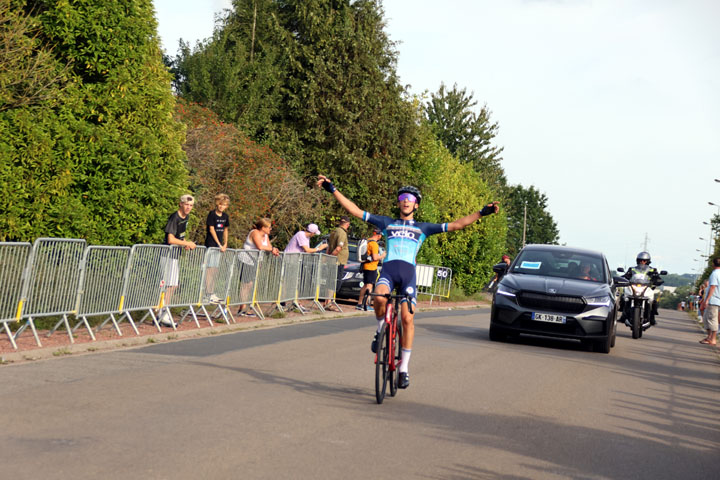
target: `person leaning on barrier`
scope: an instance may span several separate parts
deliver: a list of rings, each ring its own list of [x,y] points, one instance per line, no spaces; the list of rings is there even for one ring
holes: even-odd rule
[[[350,219],[346,216],[342,216],[339,221],[337,226],[330,235],[328,243],[328,254],[337,257],[337,276],[335,292],[339,291],[342,284],[344,273],[344,268],[348,261],[349,257],[348,232],[350,228]],[[330,298],[325,303],[324,307],[330,307]]]
[[[171,298],[178,285],[179,274],[178,263],[182,248],[188,250],[192,250],[196,248],[196,243],[185,239],[185,237],[189,215],[193,208],[194,204],[194,199],[192,195],[187,194],[180,197],[178,210],[169,216],[167,223],[164,230],[165,235],[163,244],[179,248],[173,248],[169,260],[170,264],[167,272],[165,297],[166,303]],[[173,326],[173,320],[168,310],[163,310],[160,320],[160,323],[166,326]]]
[[[214,210],[210,211],[206,220],[206,233],[205,246],[208,248],[219,248],[220,252],[213,249],[208,256],[207,265],[208,269],[207,272],[206,289],[210,294],[209,301],[218,303],[221,299],[215,295],[214,288],[215,278],[220,259],[220,253],[226,251],[228,241],[230,221],[228,215],[225,211],[229,205],[229,196],[221,193],[215,196],[215,206]]]
[[[279,256],[279,250],[271,245],[269,235],[272,229],[272,224],[269,218],[260,218],[255,222],[254,227],[248,234],[243,245],[243,250],[255,250],[266,251],[276,256]],[[253,311],[246,311],[246,305],[242,304],[238,310],[238,314],[244,316],[254,316]],[[254,266],[253,260],[249,256],[244,258],[243,263]],[[251,285],[247,284],[243,286],[243,297],[246,291]]]
[[[272,229],[272,224],[269,218],[261,218],[254,224],[254,228],[249,233],[243,246],[244,249],[255,249],[269,252],[276,256],[279,256],[279,250],[271,245],[271,241],[269,239],[269,235]]]
[[[310,238],[321,233],[316,224],[312,223],[307,226],[306,229],[299,231],[292,237],[285,249],[283,253],[315,253],[323,250],[327,248],[327,244],[321,244],[314,248],[310,248]]]

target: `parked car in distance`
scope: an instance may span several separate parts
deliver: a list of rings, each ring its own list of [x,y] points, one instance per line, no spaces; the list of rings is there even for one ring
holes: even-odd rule
[[[343,281],[340,289],[336,294],[336,298],[354,300],[358,299],[359,294],[364,284],[363,279],[363,273],[361,268],[361,264],[359,260],[358,247],[360,240],[356,238],[348,237],[349,259],[344,268]],[[382,240],[379,242],[381,254],[384,250],[384,244]],[[378,278],[382,267],[382,260],[378,265],[377,274],[378,272]],[[321,243],[327,243],[327,235],[321,239]]]
[[[625,278],[612,276],[607,260],[601,252],[554,245],[529,245],[524,247],[509,266],[503,263],[494,266],[493,270],[502,277],[493,296],[489,336],[491,341],[500,341],[511,335],[529,334],[579,340],[592,346],[595,351],[609,353],[615,343],[618,306],[616,288],[627,285]]]

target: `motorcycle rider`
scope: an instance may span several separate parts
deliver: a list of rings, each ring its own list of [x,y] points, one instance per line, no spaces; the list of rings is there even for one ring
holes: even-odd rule
[[[628,271],[622,276],[630,280],[635,273],[645,273],[651,280],[653,286],[659,286],[664,282],[660,276],[658,270],[653,267],[650,267],[651,259],[650,254],[645,251],[638,253],[636,260],[637,265],[628,269]],[[650,319],[650,325],[656,325],[656,321],[655,317],[659,315],[658,310],[658,304],[657,300],[653,298]],[[620,322],[624,323],[627,317],[626,314],[624,302],[624,297],[621,297],[621,315]]]

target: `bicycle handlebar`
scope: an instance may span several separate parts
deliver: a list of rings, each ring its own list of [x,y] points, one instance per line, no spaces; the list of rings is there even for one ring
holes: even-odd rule
[[[378,297],[383,297],[390,301],[400,299],[406,299],[408,306],[408,310],[410,314],[414,313],[413,307],[412,298],[410,294],[405,294],[401,295],[397,294],[394,295],[390,293],[383,294],[366,292],[363,299],[363,304],[365,305],[367,304],[367,300],[369,296]]]

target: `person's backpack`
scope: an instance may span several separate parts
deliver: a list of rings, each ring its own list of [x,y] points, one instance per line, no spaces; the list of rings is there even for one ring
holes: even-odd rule
[[[365,263],[370,261],[367,251],[368,251],[368,243],[366,239],[362,239],[358,244],[357,249],[357,261],[361,263]]]

